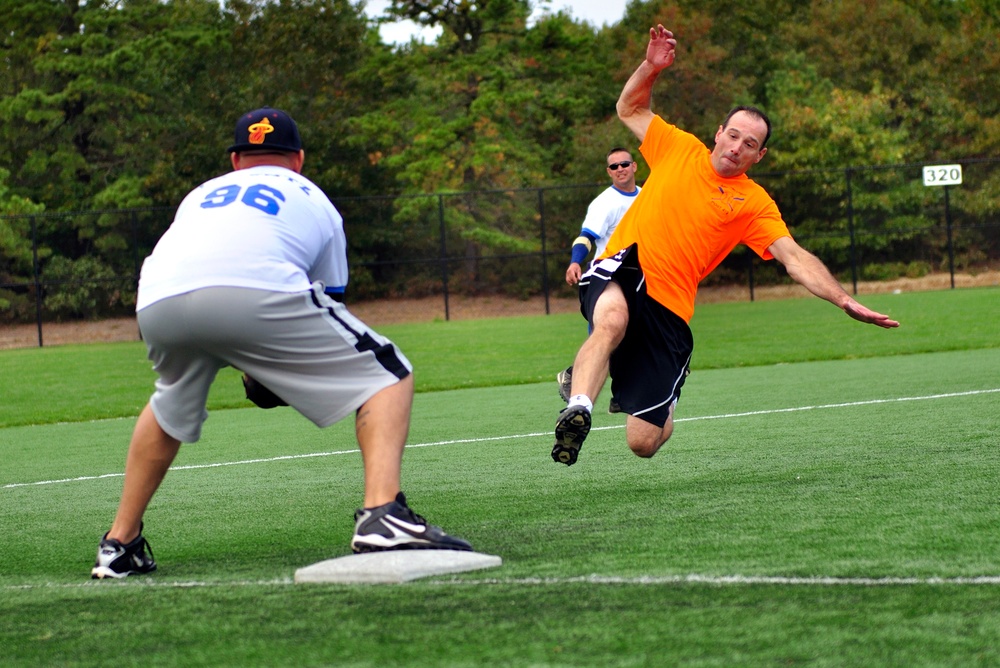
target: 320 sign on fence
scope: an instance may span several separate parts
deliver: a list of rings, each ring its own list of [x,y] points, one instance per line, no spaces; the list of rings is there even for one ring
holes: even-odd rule
[[[925,166],[923,166],[923,184],[926,186],[937,186],[958,185],[962,183],[962,168],[961,164]]]

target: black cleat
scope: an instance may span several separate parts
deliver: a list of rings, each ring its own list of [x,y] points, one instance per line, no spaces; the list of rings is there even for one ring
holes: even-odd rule
[[[623,412],[621,407],[617,400],[613,397],[609,400],[608,414],[617,414]]]
[[[114,578],[119,579],[132,575],[145,574],[156,570],[156,564],[154,560],[151,548],[139,529],[141,534],[126,545],[115,539],[108,539],[106,533],[100,542],[95,565],[92,569],[91,574],[92,579]]]
[[[572,406],[563,410],[560,414],[555,427],[555,444],[552,450],[552,457],[555,462],[571,466],[576,463],[580,449],[591,428],[591,413],[581,406]]]
[[[472,551],[472,545],[463,539],[448,535],[439,527],[427,524],[425,519],[408,508],[404,494],[400,491],[394,501],[374,508],[359,509],[355,512],[356,530],[351,542],[351,548],[355,553],[408,549],[435,549]]]

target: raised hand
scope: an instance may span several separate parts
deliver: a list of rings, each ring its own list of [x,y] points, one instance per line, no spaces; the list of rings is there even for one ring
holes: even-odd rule
[[[655,28],[650,28],[650,40],[647,47],[646,60],[658,72],[663,69],[670,66],[673,62],[675,57],[676,39],[674,39],[672,32],[666,29],[659,23]]]

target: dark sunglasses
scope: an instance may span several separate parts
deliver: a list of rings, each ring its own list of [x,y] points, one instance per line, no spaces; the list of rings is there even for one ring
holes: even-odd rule
[[[622,161],[618,163],[612,163],[606,167],[611,170],[616,170],[620,168],[626,168],[634,164],[634,161]]]

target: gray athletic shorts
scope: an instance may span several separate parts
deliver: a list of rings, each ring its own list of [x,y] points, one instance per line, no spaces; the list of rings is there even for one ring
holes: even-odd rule
[[[287,293],[232,287],[204,288],[156,302],[138,312],[138,324],[158,376],[150,403],[156,419],[167,434],[183,442],[196,442],[200,437],[202,425],[207,418],[206,401],[211,384],[222,367],[232,366],[250,375],[318,426],[327,427],[359,408],[376,393],[411,374],[413,366],[393,343],[349,313],[346,307],[324,294],[321,282],[305,292]]]

